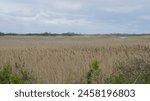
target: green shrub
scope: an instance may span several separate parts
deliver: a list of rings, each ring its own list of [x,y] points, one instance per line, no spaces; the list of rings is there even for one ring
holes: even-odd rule
[[[87,72],[86,79],[86,83],[88,84],[97,83],[114,84],[150,84],[150,63],[145,61],[142,59],[138,57],[134,57],[132,58],[128,58],[128,60],[124,61],[120,60],[115,63],[116,70],[108,77],[104,77],[102,74],[102,72],[99,66],[99,62],[96,60],[93,61],[89,66],[89,71]]]
[[[99,80],[98,79],[99,76],[101,71],[99,67],[99,62],[96,60],[94,60],[89,66],[90,68],[87,74],[86,81],[88,84],[94,83],[98,83]]]
[[[144,59],[139,56],[135,56],[133,55],[132,57],[132,55],[129,57],[124,61],[121,60],[117,61],[115,65],[117,70],[112,74],[105,80],[105,83],[122,84],[150,84],[150,63],[149,63],[150,61],[148,61],[149,59],[146,60],[146,58]]]
[[[113,74],[115,75],[111,74],[113,75],[109,75],[111,76],[105,79],[105,83],[114,84],[150,84],[150,75],[148,74],[144,74],[142,73],[137,76],[136,77],[136,79],[135,77],[135,75],[130,75],[133,76],[134,76],[135,79],[134,79],[130,79],[133,77],[130,78],[129,77],[127,74],[120,73],[117,75]]]
[[[18,63],[15,67],[16,71],[13,71],[12,66],[10,65],[4,65],[0,70],[0,83],[3,84],[24,84],[31,83],[31,79],[32,79],[30,72],[27,71],[23,69],[24,68],[20,66],[22,65],[19,66]]]
[[[119,73],[118,75],[110,75],[110,76],[106,78],[104,83],[109,84],[118,84],[131,83],[129,80],[129,79],[126,78],[123,74]]]

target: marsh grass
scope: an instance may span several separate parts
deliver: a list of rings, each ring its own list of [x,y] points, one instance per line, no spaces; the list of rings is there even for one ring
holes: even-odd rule
[[[31,37],[13,36],[15,37],[9,36],[0,37],[0,62],[1,72],[2,72],[5,64],[10,64],[12,71],[8,69],[11,74],[19,76],[19,78],[27,80],[28,79],[28,75],[32,74],[35,80],[35,81],[30,83],[43,83],[54,84],[63,83],[61,84],[68,83],[126,83],[149,83],[149,77],[150,70],[149,72],[150,60],[150,42],[149,37],[131,37],[123,39],[116,37],[99,37],[93,36],[89,37],[85,36],[81,37],[38,37]],[[89,63],[96,67],[92,69]],[[21,69],[16,67],[23,67],[23,70],[19,71]],[[99,62],[93,62],[94,59]],[[99,65],[99,69],[95,69],[98,67]],[[32,71],[30,74],[30,69]],[[32,79],[28,81],[33,81]]]
[[[125,63],[121,61],[117,61],[116,66],[115,64],[116,71],[115,71],[109,76],[105,77],[101,70],[100,65],[98,61],[99,60],[96,60],[92,61],[90,65],[89,66],[90,68],[88,72],[87,71],[86,82],[88,84],[96,83],[96,84],[100,83],[111,84],[150,84],[150,66],[148,62],[147,64],[144,62],[145,65],[141,65],[143,62],[143,60],[140,60],[139,57],[137,58],[133,58],[131,59],[135,59],[133,60],[130,59],[132,58],[128,58],[128,64]]]
[[[115,70],[110,76],[110,77],[106,79],[106,83],[110,83],[125,84],[150,84],[150,53],[149,53],[144,57],[143,58],[144,54],[143,53],[139,53],[135,55],[135,53],[131,54],[126,58],[122,59],[116,61],[115,65],[114,65],[116,69]]]

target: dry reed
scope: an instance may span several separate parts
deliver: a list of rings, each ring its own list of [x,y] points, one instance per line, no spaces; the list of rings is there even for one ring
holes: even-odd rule
[[[93,37],[95,36],[87,37],[86,36],[80,37],[58,37],[30,37],[12,36],[9,36],[5,37],[0,37],[0,67],[1,67],[6,64],[10,64],[13,66],[17,63],[21,64],[25,63],[25,68],[33,70],[33,74],[36,80],[37,81],[32,83],[84,83],[82,82],[89,68],[89,64],[93,60],[97,59],[95,60],[101,61],[101,68],[106,77],[107,76],[112,73],[115,69],[115,64],[119,61],[130,68],[132,67],[130,62],[135,59],[141,59],[139,65],[145,65],[150,63],[150,41],[149,37],[132,37],[121,39],[123,38],[117,37]]]

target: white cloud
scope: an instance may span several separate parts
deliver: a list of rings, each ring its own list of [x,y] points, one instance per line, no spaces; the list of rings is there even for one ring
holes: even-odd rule
[[[150,21],[150,15],[143,15],[138,18],[142,20]]]
[[[130,13],[138,11],[142,11],[143,10],[148,6],[150,5],[146,5],[148,4],[142,2],[142,0],[137,0],[139,1],[135,0],[130,1],[132,0],[101,0],[97,3],[99,4],[96,4],[99,10],[102,11],[116,13]]]
[[[55,2],[53,5],[55,9],[69,11],[76,11],[81,9],[82,7],[81,3],[79,2],[71,2],[57,1],[59,2]]]
[[[21,17],[28,16],[34,16],[36,12],[36,9],[33,8],[28,5],[16,3],[2,2],[0,2],[0,12],[1,16],[2,14],[10,16],[17,16],[15,17],[20,16],[20,17],[23,16]]]
[[[90,24],[90,22],[85,20],[86,19],[69,19],[63,18],[60,18],[56,19],[44,19],[40,20],[40,22],[46,24],[51,25],[64,26],[75,26],[76,25],[80,26]]]
[[[133,6],[135,7],[129,6],[117,6],[113,7],[109,7],[99,8],[100,10],[109,12],[120,13],[130,13],[138,11],[143,9],[143,7],[141,6]]]

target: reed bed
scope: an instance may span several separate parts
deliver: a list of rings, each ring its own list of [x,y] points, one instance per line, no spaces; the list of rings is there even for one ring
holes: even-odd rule
[[[111,74],[116,70],[116,66],[121,64],[125,68],[130,68],[130,70],[139,69],[138,67],[143,68],[150,65],[150,38],[146,36],[144,37],[130,37],[126,38],[114,37],[109,37],[89,36],[91,37],[84,36],[62,37],[64,36],[52,37],[37,37],[9,36],[0,37],[0,67],[6,64],[11,64],[9,65],[15,66],[16,63],[25,65],[24,68],[31,70],[36,81],[31,83],[83,83],[85,76],[89,69],[89,65],[93,60],[97,60],[101,62],[100,65],[104,75],[104,78],[109,76]]]

